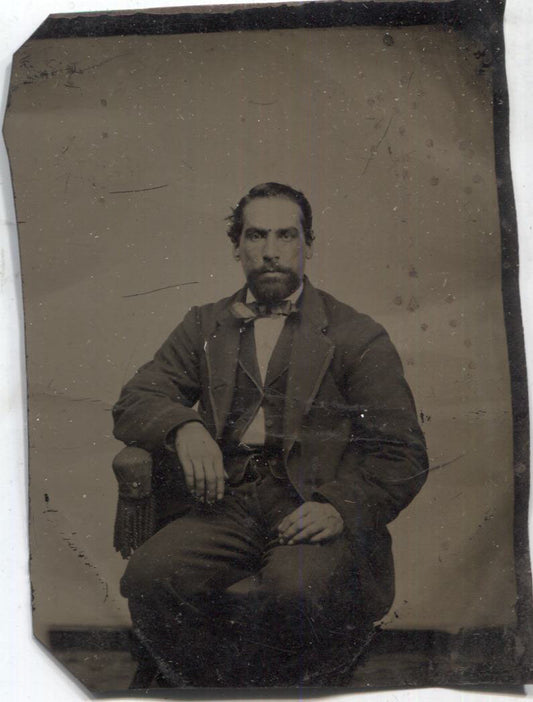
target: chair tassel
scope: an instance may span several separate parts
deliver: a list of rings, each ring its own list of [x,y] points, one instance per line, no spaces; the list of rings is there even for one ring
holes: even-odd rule
[[[134,499],[119,496],[117,506],[114,531],[114,548],[126,559],[155,532],[155,508],[153,494],[146,497]]]

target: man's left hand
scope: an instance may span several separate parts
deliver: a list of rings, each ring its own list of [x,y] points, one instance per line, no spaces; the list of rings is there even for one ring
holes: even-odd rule
[[[303,542],[316,543],[330,539],[338,535],[343,531],[344,525],[342,517],[333,505],[329,503],[307,501],[283,519],[278,526],[279,538],[280,543],[291,545]]]

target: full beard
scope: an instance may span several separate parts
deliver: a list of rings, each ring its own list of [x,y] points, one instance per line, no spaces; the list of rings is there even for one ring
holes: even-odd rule
[[[301,278],[295,271],[285,268],[278,267],[274,268],[264,268],[251,272],[247,278],[248,285],[255,298],[260,302],[268,304],[273,304],[278,303],[285,299],[298,289],[301,283]],[[271,278],[264,273],[277,273],[280,275]]]

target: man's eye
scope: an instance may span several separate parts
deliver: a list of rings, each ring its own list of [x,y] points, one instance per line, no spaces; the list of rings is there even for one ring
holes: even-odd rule
[[[296,235],[294,231],[290,230],[286,231],[284,231],[280,233],[280,238],[284,240],[291,240],[296,237],[294,236]]]
[[[262,238],[262,234],[258,231],[253,231],[253,230],[247,232],[247,238],[252,241],[257,241],[261,239]]]

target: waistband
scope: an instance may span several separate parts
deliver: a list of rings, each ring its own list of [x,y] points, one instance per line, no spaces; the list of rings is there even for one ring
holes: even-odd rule
[[[226,470],[228,474],[230,484],[239,484],[242,482],[251,482],[269,474],[273,475],[277,480],[288,480],[287,476],[282,453],[280,450],[268,448],[261,446],[253,446],[247,445],[238,447],[233,451],[224,454]]]

